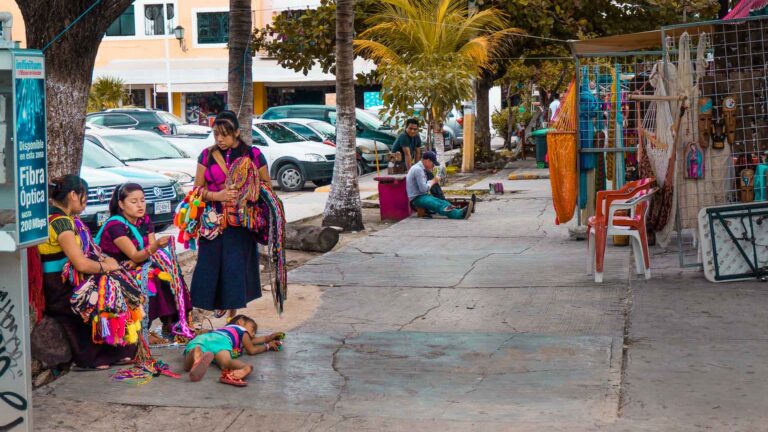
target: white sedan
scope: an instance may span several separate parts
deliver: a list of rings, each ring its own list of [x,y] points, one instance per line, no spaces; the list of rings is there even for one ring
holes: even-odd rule
[[[128,165],[165,175],[172,178],[181,184],[185,191],[192,189],[197,167],[197,160],[193,158],[170,142],[154,133],[136,130],[114,129],[87,129],[86,138],[115,155],[119,159]]]

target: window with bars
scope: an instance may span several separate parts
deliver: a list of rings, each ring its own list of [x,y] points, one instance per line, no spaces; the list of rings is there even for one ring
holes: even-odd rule
[[[136,32],[135,25],[135,15],[134,6],[132,5],[127,8],[125,12],[110,25],[106,32],[106,36],[135,36]]]
[[[228,35],[229,13],[225,11],[223,12],[203,12],[197,13],[197,32],[199,44],[222,44],[228,42]]]
[[[156,4],[148,4],[144,5],[144,13],[145,35],[151,36],[156,35],[164,35],[173,33],[173,24],[175,16],[175,11],[174,4],[170,3],[160,3]]]

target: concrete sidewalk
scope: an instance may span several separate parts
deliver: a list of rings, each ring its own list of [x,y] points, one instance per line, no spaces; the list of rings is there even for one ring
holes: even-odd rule
[[[585,243],[568,241],[567,226],[555,226],[548,179],[515,183],[516,193],[486,197],[469,221],[409,219],[314,260],[289,274],[292,286],[285,312],[291,314],[291,302],[303,301],[297,284],[316,286],[322,294],[315,314],[289,332],[284,351],[244,359],[256,367],[248,388],[238,389],[217,383],[214,369],[199,383],[160,377],[141,387],[110,383],[109,372],[71,373],[35,393],[34,419],[38,430],[122,430],[419,431],[507,431],[764,430],[768,403],[762,396],[768,385],[765,360],[768,349],[762,329],[768,320],[768,292],[753,283],[710,285],[697,273],[677,270],[672,257],[657,250],[651,281],[640,281],[629,273],[629,248],[608,247],[604,284],[595,284],[585,273]],[[180,350],[157,351],[176,370],[181,370]]]

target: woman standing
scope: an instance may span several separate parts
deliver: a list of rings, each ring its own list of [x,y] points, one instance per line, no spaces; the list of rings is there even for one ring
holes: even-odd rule
[[[51,199],[49,217],[49,238],[47,242],[38,246],[43,267],[43,283],[46,306],[45,312],[59,323],[62,327],[71,347],[74,362],[78,367],[104,369],[116,363],[128,363],[135,356],[136,345],[120,347],[93,343],[91,323],[85,324],[82,318],[72,311],[70,301],[74,288],[67,279],[61,276],[67,262],[71,264],[73,270],[85,275],[102,274],[120,269],[120,266],[114,258],[92,255],[88,257],[83,251],[83,238],[89,238],[88,229],[78,217],[87,205],[87,183],[76,175],[66,175],[53,181],[49,188],[49,195]]]
[[[230,318],[236,315],[238,308],[244,308],[248,302],[261,297],[257,241],[255,234],[245,228],[233,225],[231,219],[221,234],[212,240],[200,238],[198,259],[192,279],[191,294],[193,305],[201,309],[216,310],[216,316],[223,316],[228,309]],[[203,188],[202,195],[205,202],[214,204],[217,211],[221,213],[228,206],[232,206],[237,198],[237,191],[225,188],[229,169],[239,158],[246,157],[251,159],[258,169],[260,181],[267,186],[271,185],[265,157],[258,148],[247,145],[240,137],[239,123],[236,115],[231,111],[222,111],[216,118],[213,125],[213,132],[216,144],[202,152],[198,159],[198,166],[194,185]]]
[[[133,268],[143,265],[160,249],[168,245],[170,236],[156,238],[153,225],[146,211],[145,193],[142,187],[135,183],[125,183],[115,189],[109,204],[110,217],[96,236],[96,240],[103,252],[115,259],[120,263],[131,263]],[[170,335],[174,324],[180,319],[174,294],[168,282],[156,283],[157,292],[149,298],[148,317],[150,325],[157,317],[162,321],[164,334]],[[185,314],[193,310],[188,291],[182,279],[181,284],[185,298]],[[169,342],[153,332],[149,332],[149,344],[159,344]]]

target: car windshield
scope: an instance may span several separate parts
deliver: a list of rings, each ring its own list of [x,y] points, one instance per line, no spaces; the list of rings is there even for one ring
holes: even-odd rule
[[[185,124],[179,118],[174,115],[167,112],[162,111],[158,111],[157,113],[162,120],[167,123],[170,124],[178,126]]]
[[[389,129],[390,127],[383,122],[377,117],[365,111],[360,109],[356,109],[356,117],[357,121],[361,123],[369,129],[375,130],[382,129]]]
[[[336,135],[336,128],[332,125],[328,123],[324,122],[313,122],[308,124],[309,126],[323,136],[323,137],[332,141],[335,141]]]
[[[264,123],[259,123],[254,126],[266,135],[273,141],[280,144],[301,141],[307,141],[306,139],[288,128],[278,123],[272,122],[268,122]]]
[[[88,138],[84,141],[82,165],[86,167],[98,169],[103,168],[112,168],[125,166],[120,160],[110,153],[92,142]]]
[[[169,142],[162,138],[154,134],[149,133],[143,134],[119,135],[113,135],[101,136],[107,148],[121,160],[125,162],[165,159],[176,159],[186,157],[178,149]]]

